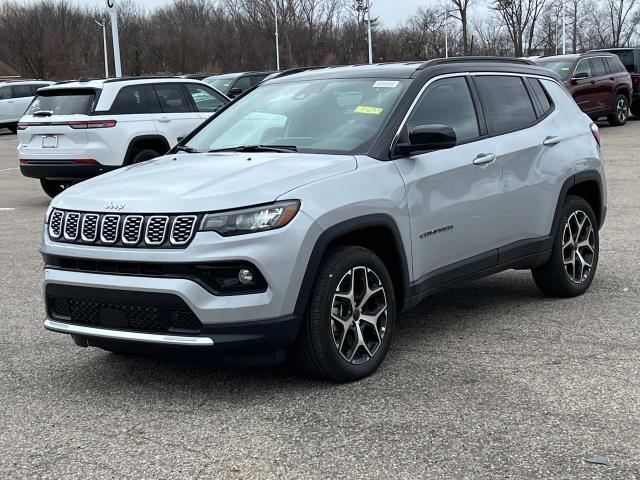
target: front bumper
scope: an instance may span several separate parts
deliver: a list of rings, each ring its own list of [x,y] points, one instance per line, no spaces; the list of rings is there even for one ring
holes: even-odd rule
[[[296,311],[301,284],[314,245],[321,231],[315,222],[301,211],[291,224],[282,229],[235,237],[222,237],[212,232],[199,232],[185,249],[162,249],[122,248],[72,244],[51,241],[45,231],[41,250],[43,254],[81,259],[159,263],[185,263],[245,261],[255,265],[265,278],[267,287],[264,292],[228,295],[214,294],[196,281],[186,278],[140,276],[118,273],[75,271],[63,268],[44,266],[44,290],[45,298],[54,290],[65,292],[63,297],[80,299],[95,294],[95,302],[111,304],[108,308],[126,308],[121,305],[113,307],[116,303],[147,305],[159,304],[153,298],[164,296],[173,298],[171,306],[177,301],[195,315],[201,324],[198,331],[185,334],[172,329],[158,333],[110,324],[91,324],[66,321],[64,317],[53,315],[47,300],[48,310],[44,326],[49,330],[88,338],[90,346],[99,340],[178,347],[219,352],[234,351],[252,352],[284,349],[294,341],[300,322],[300,315]]]
[[[103,165],[99,163],[77,163],[72,160],[46,160],[32,159],[26,160],[22,159],[20,165],[20,170],[23,176],[33,178],[45,178],[53,180],[75,180],[91,178],[107,172],[117,167]]]

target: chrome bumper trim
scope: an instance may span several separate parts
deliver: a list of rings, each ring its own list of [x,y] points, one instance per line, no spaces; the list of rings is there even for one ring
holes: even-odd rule
[[[61,333],[74,334],[105,338],[119,340],[134,341],[168,345],[177,345],[202,347],[211,346],[215,343],[208,337],[192,337],[144,333],[114,330],[109,329],[89,327],[64,323],[47,319],[44,320],[44,327],[49,330]]]

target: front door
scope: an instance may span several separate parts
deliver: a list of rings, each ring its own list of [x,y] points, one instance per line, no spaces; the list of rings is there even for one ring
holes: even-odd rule
[[[494,213],[500,201],[500,168],[495,162],[495,144],[493,139],[483,136],[484,126],[480,125],[466,76],[456,76],[437,80],[428,86],[412,111],[401,134],[405,139],[412,128],[421,125],[443,124],[453,128],[456,134],[458,144],[453,148],[433,151],[394,160],[406,185],[408,208],[411,225],[414,279],[419,282],[431,278],[439,278],[451,271],[470,273],[493,265],[497,262],[496,239],[495,233],[498,219]],[[450,267],[457,262],[462,262],[454,268]]]
[[[202,119],[199,112],[195,111],[187,97],[185,91],[180,83],[175,82],[154,85],[160,106],[161,112],[153,114],[153,117],[158,133],[162,134],[169,142],[171,148],[178,143],[178,138],[184,137],[202,122]]]
[[[595,81],[592,77],[591,67],[588,59],[585,58],[580,60],[576,66],[571,82],[571,92],[574,99],[583,112],[587,113],[592,112],[597,109],[596,104],[596,98],[597,86],[595,85]],[[587,77],[579,78],[580,75],[586,75]]]

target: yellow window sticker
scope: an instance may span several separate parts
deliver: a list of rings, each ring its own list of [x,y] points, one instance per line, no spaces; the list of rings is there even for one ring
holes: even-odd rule
[[[360,105],[356,107],[355,112],[358,113],[369,114],[378,115],[383,112],[383,109],[381,108],[366,106]]]

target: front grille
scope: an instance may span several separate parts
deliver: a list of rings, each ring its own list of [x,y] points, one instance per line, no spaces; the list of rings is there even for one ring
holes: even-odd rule
[[[189,333],[198,334],[203,325],[190,308],[177,296],[165,294],[133,292],[122,292],[82,287],[73,287],[58,285],[49,285],[47,289],[47,306],[49,314],[52,319],[69,323],[97,327],[112,328],[120,330],[154,333]]]
[[[198,224],[199,216],[195,214],[189,215],[145,215],[117,214],[113,213],[105,214],[61,210],[55,209],[50,216],[48,228],[49,235],[52,240],[61,242],[121,247],[158,248],[184,248],[193,240]]]

